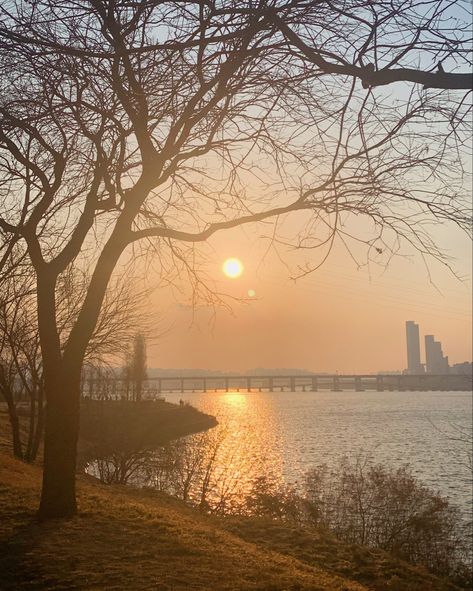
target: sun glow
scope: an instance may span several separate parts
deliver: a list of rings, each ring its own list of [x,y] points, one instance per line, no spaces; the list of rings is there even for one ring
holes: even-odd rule
[[[243,270],[243,265],[239,259],[235,258],[228,258],[224,263],[222,268],[223,272],[227,277],[232,278],[237,278],[242,274]]]
[[[248,402],[246,394],[242,393],[238,391],[231,391],[224,394],[223,400],[226,404],[232,407],[240,408],[244,408],[248,406]]]

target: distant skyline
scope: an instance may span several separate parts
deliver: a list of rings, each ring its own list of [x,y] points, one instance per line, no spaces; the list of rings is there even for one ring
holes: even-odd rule
[[[422,328],[422,334],[433,334],[440,340],[451,364],[472,360],[471,309],[471,247],[467,238],[446,227],[444,241],[448,243],[454,269],[461,281],[439,263],[431,260],[427,271],[420,256],[408,252],[406,257],[394,257],[386,268],[372,264],[358,269],[347,253],[337,247],[319,270],[294,282],[289,278],[308,260],[308,252],[268,249],[268,241],[262,240],[256,228],[246,228],[215,238],[203,253],[207,259],[202,265],[210,284],[219,292],[230,295],[231,312],[199,303],[193,310],[188,285],[184,281],[173,290],[166,286],[155,290],[150,299],[163,335],[148,345],[148,363],[149,367],[192,368],[242,372],[257,367],[294,367],[317,372],[370,373],[382,370],[396,371],[406,369],[405,321],[413,318]],[[244,272],[237,279],[228,279],[220,270],[227,257],[237,257],[243,262]],[[270,225],[265,234],[272,234]]]

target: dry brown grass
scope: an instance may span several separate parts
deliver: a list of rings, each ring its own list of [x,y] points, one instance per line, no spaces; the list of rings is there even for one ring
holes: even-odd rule
[[[37,467],[25,465],[0,452],[0,571],[2,575],[0,586],[2,590],[42,589],[55,590],[82,589],[179,591],[206,590],[313,591],[318,590],[363,591],[366,587],[274,551],[260,548],[256,544],[247,542],[221,528],[212,520],[152,492],[103,486],[84,478],[79,479],[78,489],[81,515],[71,520],[39,523],[34,519],[40,484],[40,471]]]
[[[329,533],[312,529],[306,529],[262,518],[240,518],[230,517],[224,522],[228,531],[263,548],[270,549],[286,555],[293,556],[309,565],[319,567],[352,580],[356,580],[374,591],[453,591],[459,588],[452,583],[429,574],[423,567],[415,567],[385,552],[354,544],[342,543]]]

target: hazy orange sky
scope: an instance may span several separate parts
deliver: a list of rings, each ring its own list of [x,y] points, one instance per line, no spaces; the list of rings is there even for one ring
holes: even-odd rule
[[[156,289],[152,296],[152,305],[160,319],[160,329],[167,329],[167,333],[148,346],[148,367],[175,368],[201,368],[231,371],[244,371],[255,367],[276,368],[297,368],[325,372],[367,372],[404,369],[406,365],[405,342],[405,320],[416,320],[421,326],[421,354],[423,359],[423,334],[434,334],[453,363],[472,359],[471,311],[471,249],[468,239],[452,228],[438,227],[435,231],[440,242],[454,259],[453,267],[466,281],[461,281],[439,263],[430,261],[431,278],[420,256],[405,250],[409,256],[394,258],[386,268],[374,265],[358,269],[346,252],[337,246],[321,269],[295,282],[290,277],[292,271],[316,254],[280,249],[284,264],[273,249],[268,250],[268,241],[261,238],[263,227],[254,225],[215,236],[204,248],[207,257],[206,272],[213,279],[218,290],[237,298],[246,298],[249,289],[256,291],[256,297],[244,302],[234,301],[231,312],[199,304],[194,310],[189,303],[189,292],[183,283],[183,293],[164,287]],[[227,279],[220,268],[227,257],[238,257],[246,268],[239,279]]]

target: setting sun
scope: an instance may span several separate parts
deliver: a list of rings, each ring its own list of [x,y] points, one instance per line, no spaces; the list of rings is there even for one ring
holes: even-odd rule
[[[235,258],[228,258],[224,263],[222,269],[225,275],[230,278],[237,278],[242,274],[243,270],[243,265],[239,259]]]

